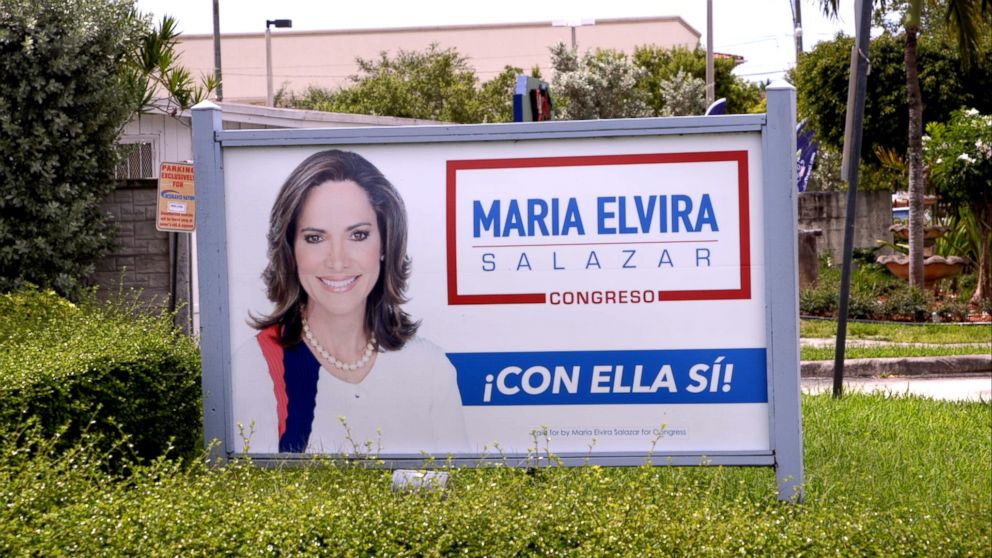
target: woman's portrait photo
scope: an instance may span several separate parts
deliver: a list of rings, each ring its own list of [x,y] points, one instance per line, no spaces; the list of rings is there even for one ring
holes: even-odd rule
[[[407,252],[407,216],[404,204],[395,187],[374,165],[357,153],[333,149],[315,153],[298,165],[284,182],[271,209],[267,238],[267,265],[262,276],[270,308],[252,309],[247,321],[258,333],[235,351],[233,364],[234,421],[252,453],[299,452],[337,454],[421,454],[466,447],[466,434],[455,370],[441,349],[417,335],[419,322],[402,309],[412,264]]]

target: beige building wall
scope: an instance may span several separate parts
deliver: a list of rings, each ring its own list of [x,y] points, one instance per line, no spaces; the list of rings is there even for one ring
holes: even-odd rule
[[[550,22],[533,23],[336,31],[297,31],[272,28],[273,85],[276,92],[284,85],[288,91],[301,92],[309,86],[336,87],[347,83],[349,76],[357,73],[356,58],[377,58],[382,50],[394,55],[398,49],[422,51],[435,41],[442,48],[454,47],[474,66],[480,82],[492,79],[507,65],[516,66],[528,71],[537,64],[546,80],[551,77],[549,47],[559,42],[571,44],[571,27],[554,27]],[[580,53],[592,48],[611,48],[631,53],[636,46],[647,45],[696,47],[701,35],[680,17],[662,17],[597,20],[594,25],[575,27],[576,43]],[[266,93],[265,35],[264,30],[251,34],[223,34],[221,41],[222,69],[224,101],[264,104]],[[182,35],[178,49],[181,54],[180,62],[196,76],[213,74],[213,35]]]

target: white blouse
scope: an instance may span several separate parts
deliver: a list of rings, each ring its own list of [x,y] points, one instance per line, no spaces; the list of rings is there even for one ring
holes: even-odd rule
[[[322,366],[319,371],[314,418],[306,452],[336,455],[384,455],[407,454],[419,457],[426,452],[443,459],[447,454],[467,451],[467,439],[455,370],[439,347],[424,339],[414,337],[401,350],[379,353],[371,371],[359,384],[350,384],[335,377]],[[254,337],[234,354],[233,378],[235,437],[245,444],[249,453],[277,453],[279,440],[277,408],[273,382],[258,342]]]

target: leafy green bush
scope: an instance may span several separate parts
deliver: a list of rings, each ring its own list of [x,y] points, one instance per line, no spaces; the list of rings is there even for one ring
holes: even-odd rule
[[[335,89],[325,89],[311,85],[301,93],[280,91],[276,105],[313,110],[439,120],[462,123],[495,122],[508,122],[513,120],[512,97],[517,75],[525,73],[519,68],[506,66],[498,75],[480,85],[470,62],[454,48],[442,48],[436,43],[421,51],[398,50],[393,57],[384,51],[375,59],[357,59],[360,74],[352,76],[348,86]]]
[[[0,433],[0,555],[219,556],[293,555],[408,556],[986,556],[992,542],[992,439],[988,435],[990,404],[854,394],[837,401],[827,395],[803,398],[803,418],[807,503],[797,506],[776,502],[774,474],[769,468],[694,467],[572,468],[551,467],[528,470],[500,466],[453,470],[446,489],[399,493],[390,490],[390,471],[319,459],[301,469],[262,469],[243,462],[210,468],[200,460],[185,468],[163,459],[137,468],[125,483],[100,473],[99,460],[85,445],[68,454],[48,451],[43,439],[28,453]]]
[[[902,287],[889,293],[887,298],[882,303],[883,312],[888,316],[916,321],[924,321],[930,318],[930,308],[933,298],[930,292],[911,287],[907,284]]]
[[[16,289],[28,282],[51,287],[66,295],[80,295],[84,279],[94,271],[94,263],[113,247],[113,230],[98,206],[114,188],[113,175],[118,159],[116,141],[122,128],[137,106],[138,93],[123,75],[127,55],[135,50],[146,23],[135,15],[133,2],[118,0],[3,0],[0,6],[0,154],[0,292]]]
[[[848,302],[848,316],[855,319],[878,319],[882,317],[883,311],[878,298],[880,292],[886,292],[891,286],[886,271],[873,263],[859,263],[852,273],[850,295]],[[831,316],[837,314],[839,302],[840,268],[829,267],[829,261],[821,261],[820,278],[817,284],[800,291],[800,311],[802,315]],[[868,257],[862,254],[861,259]]]
[[[860,290],[853,290],[850,294],[848,305],[848,314],[851,319],[878,319],[883,317],[882,308],[876,298],[871,293]]]
[[[832,316],[837,312],[838,304],[838,291],[822,284],[802,290],[799,297],[800,312],[804,315],[817,316]]]
[[[193,341],[176,332],[168,315],[150,316],[136,313],[126,306],[91,301],[75,306],[49,291],[30,290],[0,295],[0,430],[14,430],[26,421],[34,421],[46,436],[60,435],[66,445],[73,443],[86,432],[107,440],[119,440],[122,434],[129,438],[135,457],[152,459],[170,450],[179,456],[193,456],[201,445],[201,413],[198,351]]]
[[[992,263],[992,114],[980,114],[978,110],[970,109],[953,112],[948,123],[932,122],[928,124],[924,144],[924,151],[931,173],[931,180],[939,196],[957,210],[958,232],[961,255],[969,256],[978,268],[978,285],[971,301],[977,304],[984,298],[992,298],[992,274],[988,271]]]
[[[974,289],[975,275],[967,275],[960,277],[955,284],[957,292],[939,298],[929,291],[923,291],[909,287],[907,283],[891,274],[882,266],[874,262],[872,251],[855,254],[856,268],[852,271],[848,309],[848,317],[853,319],[915,321],[928,321],[935,316],[943,320],[964,321],[969,317],[970,308],[966,301]],[[817,283],[802,290],[799,295],[800,314],[808,316],[836,317],[839,303],[840,268],[830,266],[830,261],[824,258],[820,263],[820,277]]]
[[[819,277],[816,283],[800,291],[799,295],[800,313],[804,315],[819,316],[832,316],[837,312],[840,277],[840,269],[831,266],[829,256],[821,256],[819,263]]]
[[[934,311],[938,317],[944,320],[959,321],[963,321],[967,319],[969,314],[969,308],[967,303],[954,300],[946,300],[937,304]]]
[[[646,95],[646,101],[654,116],[666,115],[666,99],[662,92],[662,84],[671,81],[679,72],[683,72],[689,77],[705,80],[706,62],[706,50],[698,46],[691,50],[684,47],[665,48],[653,45],[643,45],[635,48],[632,58],[632,64],[643,71],[635,86]],[[763,109],[755,111],[755,107],[763,101],[762,87],[754,83],[733,74],[736,61],[731,58],[715,58],[714,63],[714,76],[715,98],[727,98],[727,114],[755,112],[767,112]]]
[[[562,43],[558,43],[550,48],[554,76],[551,86],[556,102],[556,118],[571,120],[611,118],[633,118],[651,116],[651,110],[647,102],[647,92],[636,86],[644,79],[647,72],[645,68],[635,65],[626,53],[612,49],[599,49],[582,54]]]

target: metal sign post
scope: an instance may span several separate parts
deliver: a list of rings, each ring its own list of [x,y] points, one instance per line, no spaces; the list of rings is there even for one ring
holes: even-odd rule
[[[856,43],[852,50],[847,117],[846,121],[842,170],[842,177],[848,184],[848,190],[841,281],[839,297],[838,324],[832,393],[835,398],[841,397],[843,390],[844,363],[850,288],[858,182],[867,76],[869,64],[868,56],[870,37],[871,1],[858,0],[857,5],[858,27]]]

